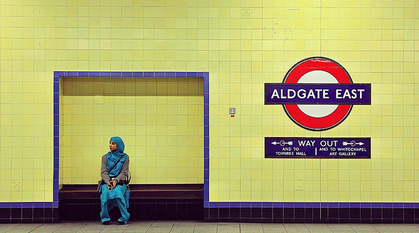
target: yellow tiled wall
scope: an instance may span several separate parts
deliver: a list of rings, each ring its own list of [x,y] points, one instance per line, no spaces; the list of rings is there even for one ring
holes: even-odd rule
[[[0,0],[0,188],[0,202],[52,201],[53,147],[53,72],[58,70],[73,71],[209,71],[210,92],[210,201],[320,201],[417,202],[419,197],[419,186],[416,181],[419,173],[419,161],[415,156],[419,154],[418,89],[418,46],[418,1],[410,0],[333,1],[329,0],[294,1],[254,0],[210,1],[187,0],[165,1],[114,1],[84,0],[66,1]],[[106,152],[109,138],[121,130],[128,134],[125,139],[127,153],[133,156],[161,154],[157,150],[170,150],[156,146],[157,139],[170,137],[162,134],[158,126],[151,127],[145,123],[134,129],[128,125],[113,126],[104,121],[99,130],[94,127],[97,120],[115,120],[115,115],[106,115],[104,109],[113,106],[126,113],[124,120],[135,118],[136,123],[150,116],[129,111],[130,99],[134,99],[135,109],[150,106],[137,103],[157,101],[157,97],[132,95],[124,98],[86,94],[81,96],[62,95],[63,112],[71,112],[63,118],[60,180],[64,183],[95,183],[98,170],[90,172],[88,166],[98,169],[99,157]],[[355,106],[347,119],[337,127],[323,132],[311,132],[298,127],[286,115],[281,106],[264,106],[263,101],[263,83],[281,82],[288,69],[297,62],[310,56],[323,56],[338,61],[350,74],[355,83],[372,83],[372,104],[368,106]],[[372,147],[371,160],[296,160],[264,159],[263,139],[270,136],[303,137],[371,137]],[[132,179],[137,183],[199,181],[198,175],[183,177],[188,167],[175,168],[177,176],[172,179],[173,170],[159,164],[170,164],[168,158],[136,157],[133,161],[139,175]],[[188,130],[171,129],[166,124],[163,131],[184,133]],[[236,107],[237,113],[233,119],[228,113],[228,107]],[[82,127],[66,127],[73,124],[81,119]],[[98,106],[103,105],[103,110],[91,109],[91,105]],[[73,167],[82,157],[82,167]],[[70,110],[80,108],[86,115]],[[192,144],[196,138],[184,138]],[[162,109],[171,107],[166,101]],[[195,150],[195,146],[188,146],[187,150]],[[72,107],[63,104],[71,102]]]
[[[60,125],[60,184],[95,184],[100,178],[101,157],[109,151],[109,140],[112,135],[121,136],[125,144],[125,151],[130,157],[130,170],[132,178],[131,183],[152,184],[183,183],[203,183],[203,78],[161,78],[65,78],[61,78]]]

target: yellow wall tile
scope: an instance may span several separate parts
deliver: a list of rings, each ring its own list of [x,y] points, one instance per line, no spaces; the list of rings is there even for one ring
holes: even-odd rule
[[[382,201],[411,202],[419,200],[418,191],[412,190],[416,164],[412,161],[417,149],[417,120],[415,78],[417,64],[415,10],[414,1],[385,1],[379,4],[373,1],[320,1],[310,2],[294,1],[278,2],[262,1],[160,2],[82,2],[69,2],[61,5],[46,0],[23,6],[21,1],[2,1],[0,9],[1,30],[0,118],[1,154],[18,154],[19,160],[1,158],[1,171],[13,172],[26,184],[23,192],[16,192],[4,175],[0,176],[0,201],[52,201],[52,175],[52,73],[58,70],[167,71],[205,71],[210,73],[210,201],[343,201],[376,202]],[[60,183],[96,183],[99,176],[100,157],[106,152],[109,137],[118,134],[126,140],[127,150],[132,158],[132,171],[139,175],[134,181],[140,183],[203,183],[203,133],[202,82],[192,79],[185,83],[178,79],[168,80],[161,87],[156,79],[140,82],[129,79],[122,84],[115,79],[65,78],[62,87],[60,130],[61,135]],[[307,132],[288,119],[281,108],[263,106],[263,83],[280,82],[293,64],[308,56],[327,56],[343,64],[356,82],[372,83],[372,106],[355,106],[349,117],[335,129],[319,133]],[[359,164],[338,160],[304,161],[263,159],[263,137],[281,135],[292,137],[342,137],[358,135],[372,138],[372,158]],[[73,160],[75,145],[82,148],[81,162]],[[45,178],[45,186],[30,187],[31,180]],[[227,113],[228,107],[236,107],[238,112],[233,119]],[[304,182],[305,191],[296,191],[296,180]],[[124,94],[122,99],[114,95],[116,90]],[[172,98],[175,93],[189,94],[181,97]],[[238,191],[238,183],[242,189],[244,184],[251,188]],[[35,169],[21,171],[33,163]],[[114,110],[124,113],[123,117],[115,115]],[[217,184],[221,180],[225,185],[221,190]],[[97,169],[91,174],[85,167]],[[158,99],[151,94],[160,94]]]

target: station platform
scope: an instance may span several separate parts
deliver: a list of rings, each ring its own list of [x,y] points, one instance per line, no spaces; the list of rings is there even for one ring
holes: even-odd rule
[[[163,233],[190,233],[194,232],[199,233],[235,233],[284,232],[312,233],[315,232],[321,233],[334,232],[361,232],[365,233],[372,232],[402,232],[406,233],[419,232],[419,224],[293,224],[271,223],[249,223],[215,222],[189,221],[132,221],[125,225],[118,225],[117,222],[113,222],[109,225],[103,225],[97,221],[69,221],[67,222],[54,223],[4,224],[0,224],[0,232],[38,232],[47,233],[52,232],[56,233],[67,232],[132,232]]]

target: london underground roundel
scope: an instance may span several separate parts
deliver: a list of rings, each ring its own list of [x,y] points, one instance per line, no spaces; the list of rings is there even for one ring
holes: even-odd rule
[[[353,84],[352,80],[348,72],[337,62],[328,58],[322,57],[312,57],[303,60],[294,65],[286,74],[282,83],[278,84],[265,84],[265,104],[282,104],[286,113],[292,121],[304,128],[317,131],[326,130],[335,127],[345,120],[351,111],[353,104],[370,104],[370,84]]]

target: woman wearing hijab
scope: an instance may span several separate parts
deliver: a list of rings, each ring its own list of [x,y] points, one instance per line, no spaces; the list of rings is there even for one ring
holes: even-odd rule
[[[126,224],[131,215],[127,211],[129,200],[124,195],[128,188],[124,182],[128,176],[129,168],[129,156],[124,151],[125,146],[123,140],[119,137],[112,137],[110,140],[110,151],[102,157],[101,176],[104,184],[100,186],[101,196],[101,210],[100,215],[102,223],[106,225],[110,225],[110,220],[109,211],[118,205],[122,217],[118,219],[118,224]]]

